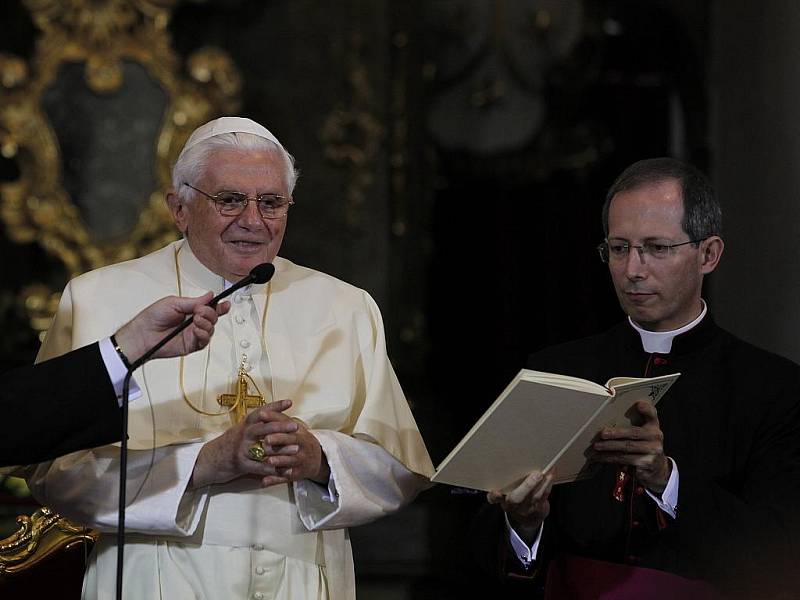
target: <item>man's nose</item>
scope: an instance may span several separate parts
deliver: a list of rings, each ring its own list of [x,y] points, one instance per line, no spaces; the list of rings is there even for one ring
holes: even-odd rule
[[[249,199],[242,213],[238,216],[237,221],[239,224],[250,229],[255,228],[262,228],[265,226],[257,205],[257,202],[252,199]]]
[[[625,266],[625,276],[631,280],[642,279],[646,276],[647,265],[646,264],[645,254],[641,246],[631,246],[626,257]]]

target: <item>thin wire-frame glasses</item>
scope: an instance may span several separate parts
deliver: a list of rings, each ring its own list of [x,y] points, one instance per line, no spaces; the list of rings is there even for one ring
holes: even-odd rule
[[[627,259],[631,249],[635,249],[638,253],[641,261],[645,262],[645,256],[652,257],[656,259],[663,259],[674,254],[674,249],[686,245],[699,243],[709,238],[704,238],[673,244],[666,244],[647,241],[640,245],[634,245],[627,242],[617,241],[610,242],[606,240],[597,246],[597,250],[603,263],[614,261]]]
[[[229,191],[222,191],[212,195],[183,181],[184,185],[212,200],[220,214],[226,216],[237,216],[244,211],[249,202],[255,202],[260,215],[266,219],[279,219],[286,216],[290,206],[294,204],[293,200],[284,196],[275,194],[262,194],[252,198],[241,192]]]

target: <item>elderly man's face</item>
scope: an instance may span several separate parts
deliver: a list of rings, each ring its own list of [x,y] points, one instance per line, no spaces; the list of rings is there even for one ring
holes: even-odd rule
[[[210,270],[230,281],[235,281],[247,275],[253,267],[264,262],[272,262],[280,249],[286,226],[286,217],[278,219],[262,219],[255,202],[249,202],[247,208],[239,216],[224,216],[219,213],[213,201],[190,189],[190,201],[184,201],[176,194],[170,194],[168,202],[176,224],[188,241],[194,254]],[[284,163],[278,153],[224,148],[215,151],[210,155],[206,171],[200,179],[188,183],[212,195],[222,191],[241,192],[252,198],[260,194],[270,193],[289,197]]]
[[[715,268],[722,250],[722,240],[715,236],[696,247],[690,244],[674,248],[666,257],[658,258],[645,254],[642,258],[635,249],[631,249],[627,257],[609,260],[610,272],[619,301],[624,311],[643,328],[654,331],[670,331],[693,321],[702,311],[701,294],[703,276]],[[681,186],[677,180],[668,180],[617,193],[609,206],[608,235],[609,242],[626,242],[632,245],[640,245],[646,242],[670,245],[688,241],[689,237],[682,228],[683,208]]]

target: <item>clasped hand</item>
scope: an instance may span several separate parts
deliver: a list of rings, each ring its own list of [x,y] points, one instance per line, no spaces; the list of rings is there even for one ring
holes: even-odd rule
[[[642,425],[625,427],[606,427],[600,431],[598,440],[593,443],[591,459],[595,462],[635,466],[637,479],[654,493],[662,494],[667,484],[671,471],[671,463],[663,451],[663,436],[655,406],[648,401],[640,401],[635,404],[635,409],[643,419]]]
[[[196,488],[215,483],[223,483],[242,476],[259,477],[265,487],[307,479],[326,485],[330,474],[329,466],[318,440],[304,425],[290,418],[285,412],[292,404],[288,399],[271,403],[251,411],[243,421],[233,426],[220,436],[204,445],[198,456],[192,476],[192,487]],[[262,461],[255,460],[249,456],[249,447],[260,443],[267,453]]]

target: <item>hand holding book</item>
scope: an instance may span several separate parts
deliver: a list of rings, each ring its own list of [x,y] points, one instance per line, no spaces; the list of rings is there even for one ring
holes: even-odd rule
[[[642,418],[633,420],[642,424],[625,427],[604,427],[599,434],[599,439],[593,443],[590,461],[635,466],[637,479],[654,493],[662,494],[667,484],[671,470],[671,463],[663,451],[663,436],[655,406],[648,401],[639,401],[633,406]]]
[[[487,499],[490,504],[499,504],[506,514],[512,527],[528,546],[532,545],[544,521],[548,517],[550,509],[549,496],[553,483],[553,474],[544,474],[539,471],[533,471],[522,482],[519,486],[507,494],[494,490],[487,493]]]
[[[553,485],[591,476],[595,462],[617,462],[621,464],[635,464],[656,492],[665,470],[660,428],[654,406],[679,376],[675,374],[652,378],[619,377],[609,380],[605,386],[577,378],[523,369],[439,466],[432,481],[487,491],[512,492],[531,472],[553,473]],[[602,459],[589,460],[599,452]],[[641,402],[651,408],[638,408]]]

